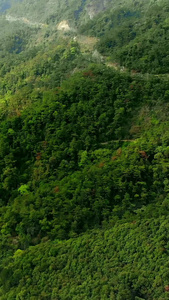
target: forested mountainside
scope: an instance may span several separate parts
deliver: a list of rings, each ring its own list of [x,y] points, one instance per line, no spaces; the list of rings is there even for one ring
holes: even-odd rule
[[[169,230],[169,120],[168,19],[169,6],[166,0],[152,1],[100,1],[42,1],[0,1],[0,200],[0,300],[78,300],[83,299],[108,300],[160,300],[169,299]]]

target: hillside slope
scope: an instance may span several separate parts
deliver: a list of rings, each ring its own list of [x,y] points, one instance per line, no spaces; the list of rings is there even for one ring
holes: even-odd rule
[[[168,35],[168,5],[167,1],[77,1],[28,1],[15,3],[1,15],[0,54],[0,246],[0,299],[5,300],[45,299],[72,300],[86,299],[115,300],[158,300],[169,299],[168,253],[169,249],[168,224],[169,190],[169,120]]]

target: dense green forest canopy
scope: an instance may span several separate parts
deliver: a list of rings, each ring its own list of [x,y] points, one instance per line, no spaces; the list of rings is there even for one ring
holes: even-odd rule
[[[0,300],[35,300],[39,299],[76,300],[83,299],[108,300],[163,300],[169,298],[169,276],[168,267],[169,239],[168,235],[169,181],[169,118],[168,21],[169,6],[167,1],[120,1],[113,0],[101,1],[27,1],[0,1],[0,184]]]

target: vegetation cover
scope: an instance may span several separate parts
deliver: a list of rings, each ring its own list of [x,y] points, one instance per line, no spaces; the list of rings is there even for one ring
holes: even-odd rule
[[[91,2],[94,15],[91,21],[91,8],[88,2],[68,2],[69,6],[67,11],[57,0],[58,9],[64,14],[62,19],[51,15],[51,7],[48,5],[48,15],[44,15],[43,8],[39,12],[39,20],[34,20],[38,4],[27,0],[29,11],[24,10],[27,2],[22,1],[17,3],[11,2],[11,8],[1,12],[0,21],[5,31],[0,36],[2,42],[0,48],[0,220],[0,299],[5,300],[45,299],[72,300],[86,299],[145,300],[161,300],[169,298],[169,273],[168,268],[169,238],[168,234],[169,184],[169,98],[167,26],[167,15],[168,5],[166,1],[145,2],[125,1],[120,4],[115,1],[100,2],[100,11],[95,9],[95,1]],[[63,30],[57,29],[62,20]],[[68,15],[72,17],[72,22],[65,19]],[[31,8],[35,12],[30,19]]]
[[[107,13],[99,15],[88,23],[82,26],[81,32],[87,32],[92,35],[99,37],[98,47],[97,47],[100,52],[107,55],[121,65],[135,71],[145,73],[164,74],[169,72],[168,65],[168,45],[169,41],[168,39],[169,21],[168,16],[169,6],[168,1],[157,1],[151,2],[147,1],[147,6],[143,1],[133,2],[133,5],[128,5],[128,3],[116,10],[109,10]]]

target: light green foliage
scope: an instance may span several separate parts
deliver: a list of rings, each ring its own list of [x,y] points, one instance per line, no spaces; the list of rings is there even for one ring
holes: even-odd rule
[[[29,186],[26,184],[23,185],[22,184],[18,190],[19,191],[21,195],[25,195],[29,193]]]
[[[86,165],[88,161],[88,155],[86,150],[84,151],[82,151],[79,156],[80,156],[79,166],[81,167],[82,166]]]

